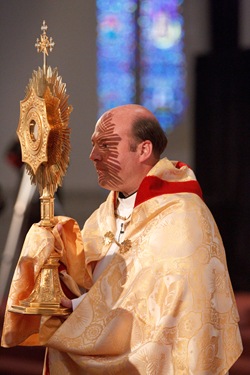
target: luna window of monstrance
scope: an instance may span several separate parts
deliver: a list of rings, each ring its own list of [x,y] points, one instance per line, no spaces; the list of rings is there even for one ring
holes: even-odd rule
[[[69,163],[70,141],[69,119],[72,108],[68,103],[68,96],[66,92],[66,87],[58,73],[57,68],[52,69],[46,62],[47,57],[52,50],[55,44],[52,39],[47,37],[47,26],[44,20],[41,28],[42,33],[35,44],[38,53],[43,53],[43,67],[33,72],[32,76],[26,89],[26,96],[20,103],[20,117],[17,132],[21,147],[22,160],[25,164],[32,183],[37,185],[40,196],[41,226],[51,229],[54,225],[54,194],[58,187],[62,185],[62,180],[65,174]],[[37,279],[33,290],[29,297],[24,300],[19,301],[19,305],[13,305],[9,311],[26,314],[61,315],[67,315],[70,311],[60,305],[61,299],[65,297],[60,284],[58,270],[60,255],[54,250],[43,266]]]

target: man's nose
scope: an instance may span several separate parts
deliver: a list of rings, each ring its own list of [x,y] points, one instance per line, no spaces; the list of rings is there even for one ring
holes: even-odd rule
[[[89,156],[90,160],[94,161],[99,160],[101,160],[101,156],[96,147],[94,145]]]

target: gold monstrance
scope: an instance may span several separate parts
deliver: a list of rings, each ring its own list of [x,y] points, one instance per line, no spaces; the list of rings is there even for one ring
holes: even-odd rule
[[[20,117],[17,132],[21,146],[22,156],[22,161],[26,163],[26,167],[32,183],[38,186],[40,197],[41,218],[40,225],[50,230],[54,225],[54,193],[62,183],[62,179],[66,172],[69,162],[70,141],[69,139],[70,131],[68,127],[69,119],[72,107],[68,105],[68,95],[66,95],[66,87],[58,73],[57,68],[46,67],[46,58],[56,44],[46,34],[47,26],[43,20],[42,33],[35,43],[38,52],[43,52],[43,70],[39,66],[38,71],[34,71],[27,87],[25,99],[20,102]],[[61,288],[58,271],[60,255],[54,250],[40,271],[33,290],[27,299],[19,301],[19,305],[12,305],[9,311],[25,314],[64,315],[69,314],[69,309],[63,308],[60,304],[61,299],[65,296]]]

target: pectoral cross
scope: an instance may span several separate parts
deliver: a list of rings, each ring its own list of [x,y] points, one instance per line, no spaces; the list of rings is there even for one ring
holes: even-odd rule
[[[43,21],[43,25],[41,27],[42,33],[40,36],[40,40],[38,37],[35,46],[37,48],[37,52],[39,53],[42,52],[43,54],[43,69],[45,73],[46,71],[46,56],[52,51],[55,44],[51,36],[49,39],[46,33],[48,27],[45,22],[46,21]]]

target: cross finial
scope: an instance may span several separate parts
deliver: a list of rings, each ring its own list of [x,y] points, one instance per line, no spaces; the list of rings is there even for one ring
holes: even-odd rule
[[[41,27],[42,33],[40,36],[40,38],[41,39],[37,38],[35,46],[37,48],[37,52],[39,53],[42,52],[43,54],[44,63],[43,65],[44,73],[46,70],[46,56],[52,51],[55,44],[51,36],[49,39],[46,33],[48,27],[45,22],[44,20],[43,23]]]

